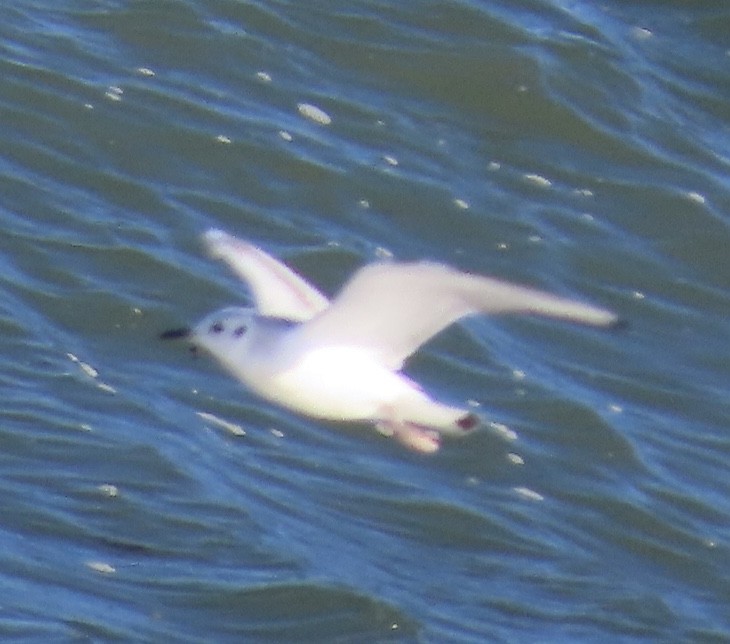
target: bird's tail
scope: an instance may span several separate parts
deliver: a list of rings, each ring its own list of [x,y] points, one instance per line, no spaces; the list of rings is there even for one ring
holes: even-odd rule
[[[379,432],[392,437],[413,450],[429,453],[437,451],[440,446],[442,436],[462,436],[477,428],[481,423],[480,418],[474,413],[467,410],[438,403],[423,395],[399,401],[389,409],[388,413],[377,422]]]

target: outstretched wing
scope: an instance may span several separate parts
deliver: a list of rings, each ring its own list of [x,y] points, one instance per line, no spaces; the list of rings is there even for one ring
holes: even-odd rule
[[[477,314],[528,313],[599,326],[612,326],[618,322],[617,316],[609,311],[533,289],[492,278],[464,273],[436,263],[382,263],[367,266],[359,270],[344,287],[328,308],[301,328],[304,340],[315,346],[320,343],[331,345],[340,344],[361,347],[373,352],[388,368],[398,369],[406,358],[431,337],[462,317]]]
[[[224,260],[237,276],[246,282],[251,289],[257,311],[264,316],[278,317],[296,321],[305,321],[325,310],[329,304],[328,299],[317,289],[288,267],[255,246],[234,237],[220,230],[213,229],[204,233],[203,240],[211,257]]]

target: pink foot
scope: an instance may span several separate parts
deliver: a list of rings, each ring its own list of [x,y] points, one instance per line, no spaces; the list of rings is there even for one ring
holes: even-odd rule
[[[440,444],[440,435],[437,431],[421,427],[407,423],[380,423],[378,427],[379,431],[387,436],[391,436],[401,444],[412,450],[423,453],[433,453],[439,450]]]

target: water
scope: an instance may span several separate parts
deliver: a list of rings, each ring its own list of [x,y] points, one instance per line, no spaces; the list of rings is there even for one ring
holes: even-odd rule
[[[6,639],[178,641],[727,641],[730,637],[728,432],[729,332],[730,11],[721,3],[448,2],[246,3],[230,0],[26,2],[0,7],[0,383],[3,405],[0,415],[0,632]],[[245,292],[224,267],[204,258],[198,235],[212,225],[244,237],[285,258],[329,293],[355,268],[382,255],[443,260],[466,270],[500,275],[611,307],[632,322],[622,334],[525,319],[473,320],[440,336],[410,363],[409,371],[440,399],[478,404],[492,424],[477,436],[449,444],[433,459],[412,454],[362,427],[335,426],[296,417],[257,400],[211,362],[156,340],[160,330],[194,320],[214,308],[245,301]],[[332,119],[327,125],[300,113],[299,104],[315,105]]]

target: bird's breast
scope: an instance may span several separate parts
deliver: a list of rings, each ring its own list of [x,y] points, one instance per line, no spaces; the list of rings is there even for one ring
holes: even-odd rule
[[[378,363],[371,353],[362,349],[347,347],[328,347],[308,350],[288,361],[278,370],[263,375],[258,383],[251,383],[261,394],[283,405],[308,415],[336,420],[360,420],[374,418],[382,406],[399,397],[412,386],[408,380]]]

